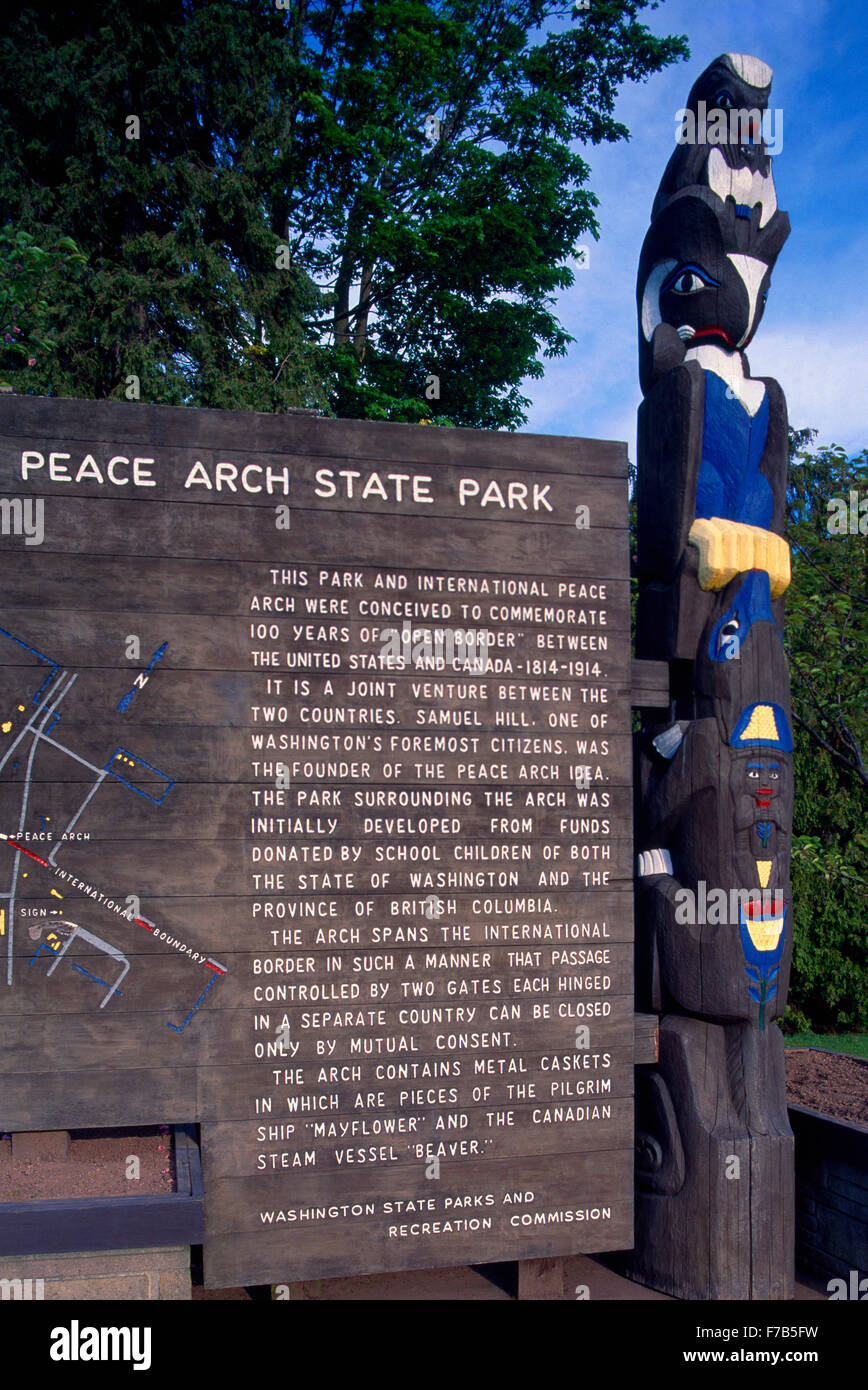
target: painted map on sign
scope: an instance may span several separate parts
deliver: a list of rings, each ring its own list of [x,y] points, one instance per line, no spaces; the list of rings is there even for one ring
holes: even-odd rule
[[[130,685],[118,698],[103,679],[95,690],[92,672],[73,667],[68,642],[61,642],[54,657],[16,633],[0,627],[0,771],[0,913],[6,985],[22,989],[38,1008],[61,1012],[67,999],[82,1007],[122,1009],[124,999],[135,999],[148,958],[132,973],[131,939],[143,930],[180,958],[173,983],[166,981],[166,1027],[181,1033],[226,970],[217,960],[183,941],[183,923],[159,923],[146,915],[135,865],[135,849],[143,818],[158,826],[160,810],[175,785],[175,779],[127,745],[137,741],[129,716],[136,696],[146,702],[149,677],[168,646],[164,641],[147,664],[128,678],[119,672],[117,685]],[[107,845],[100,834],[98,814],[107,800],[128,832],[127,839]]]

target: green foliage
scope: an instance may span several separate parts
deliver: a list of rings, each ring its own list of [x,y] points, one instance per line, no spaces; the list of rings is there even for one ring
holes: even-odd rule
[[[273,104],[274,74],[286,67],[285,19],[272,5],[145,0],[134,6],[114,0],[99,4],[28,8],[8,24],[0,45],[0,143],[5,149],[0,181],[0,219],[43,240],[65,231],[84,250],[87,261],[70,268],[52,319],[56,351],[27,375],[10,377],[16,389],[90,398],[123,397],[128,376],[138,377],[141,400],[276,411],[289,405],[324,405],[323,364],[315,333],[304,328],[303,318],[321,299],[302,267],[277,268],[278,237],[270,228],[262,193],[270,175],[273,148],[282,141],[282,117]]]
[[[137,376],[143,401],[270,410],[312,405],[343,415],[514,429],[526,416],[520,381],[543,374],[542,358],[563,353],[570,339],[553,314],[555,292],[572,282],[571,258],[581,235],[598,233],[588,167],[572,146],[628,138],[613,109],[620,85],[645,78],[688,53],[683,38],[656,38],[637,19],[647,0],[600,0],[576,18],[552,0],[291,0],[281,7],[270,0],[84,0],[79,5],[30,5],[9,21],[0,43],[0,220],[46,244],[62,231],[82,247],[87,261],[70,269],[52,319],[57,350],[30,375],[17,374],[15,389],[98,398],[124,396],[127,377]],[[432,372],[441,379],[441,400],[427,400],[424,382]]]
[[[868,1025],[868,777],[865,766],[868,738],[865,680],[868,669],[868,539],[858,531],[830,535],[827,525],[838,510],[831,499],[850,500],[850,491],[867,498],[866,453],[851,459],[838,446],[811,453],[812,430],[793,435],[788,511],[794,575],[787,596],[786,643],[790,665],[795,726],[795,790],[793,855],[794,951],[787,1024],[798,1029],[865,1029]]]
[[[542,357],[562,355],[571,340],[553,316],[554,292],[573,282],[569,261],[583,232],[597,233],[588,167],[570,145],[625,138],[628,132],[612,118],[617,88],[625,80],[640,80],[686,52],[683,40],[654,38],[635,20],[642,3],[595,3],[590,14],[540,35],[539,26],[563,13],[559,5],[532,0],[492,5],[488,0],[380,0],[360,8],[336,5],[308,12],[318,51],[307,70],[311,94],[302,131],[309,144],[303,211],[290,197],[286,216],[291,229],[305,219],[322,252],[322,270],[334,292],[332,341],[351,348],[360,370],[338,370],[332,401],[336,413],[404,419],[445,415],[456,423],[484,428],[513,428],[523,422],[528,401],[519,391],[522,379],[543,375]],[[442,402],[426,402],[422,386],[431,371],[442,380]],[[303,184],[288,170],[283,180],[289,189]]]
[[[786,1046],[794,1048],[803,1047],[816,1047],[836,1052],[868,1058],[868,1033],[819,1034],[811,1032],[799,1032],[786,1037]]]
[[[83,264],[84,258],[70,237],[56,237],[48,248],[37,245],[33,236],[7,227],[0,229],[0,370],[33,368],[54,351],[56,345],[51,330],[62,283],[70,267]]]

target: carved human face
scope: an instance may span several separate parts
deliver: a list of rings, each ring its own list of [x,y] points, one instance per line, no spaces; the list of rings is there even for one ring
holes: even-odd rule
[[[753,760],[746,763],[744,769],[748,793],[754,800],[758,809],[764,811],[770,808],[772,798],[777,795],[780,789],[782,772],[779,760],[767,760]]]
[[[731,764],[730,786],[739,813],[738,819],[743,825],[770,822],[780,825],[787,819],[792,782],[790,756],[771,749],[756,749],[738,753]]]

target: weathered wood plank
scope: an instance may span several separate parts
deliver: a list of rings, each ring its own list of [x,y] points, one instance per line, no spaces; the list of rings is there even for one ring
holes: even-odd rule
[[[670,676],[668,663],[655,661],[633,659],[631,665],[632,703],[634,707],[647,707],[668,708],[670,704]]]
[[[484,456],[490,465],[524,469],[529,461],[542,461],[548,470],[575,473],[585,469],[591,477],[612,476],[627,479],[627,448],[623,443],[522,433],[486,432],[460,428],[443,430],[372,421],[333,420],[322,417],[202,409],[188,410],[139,403],[68,400],[60,402],[32,396],[14,395],[0,400],[0,431],[28,443],[41,436],[48,440],[137,444],[150,448],[180,446],[244,452],[252,450],[269,455],[290,449],[304,458],[324,454],[347,462],[365,459],[421,464]],[[63,429],[58,436],[59,404],[62,408]]]
[[[637,1065],[645,1065],[657,1062],[659,1055],[659,1019],[657,1015],[635,1014],[635,1025],[634,1060]]]
[[[283,1209],[277,1205],[275,1180],[271,1177],[220,1181],[208,1187],[215,1221],[227,1228],[205,1246],[205,1281],[207,1288],[244,1280],[257,1265],[257,1245],[277,1267],[282,1259],[286,1277],[298,1262],[312,1269],[311,1277],[329,1277],[350,1264],[349,1272],[384,1272],[388,1269],[436,1267],[458,1263],[466,1233],[438,1230],[423,1254],[409,1227],[422,1221],[490,1220],[490,1228],[471,1232],[483,1262],[570,1251],[577,1245],[584,1251],[629,1247],[632,1241],[632,1206],[621,1197],[632,1159],[627,1151],[528,1157],[521,1163],[525,1182],[517,1188],[512,1159],[463,1164],[459,1176],[444,1165],[441,1179],[431,1181],[421,1191],[410,1175],[371,1167],[362,1178],[348,1173],[328,1184],[335,1203],[362,1203],[362,1213],[351,1218],[356,1235],[349,1249],[341,1244],[340,1224],[328,1215],[328,1199],[290,1200]],[[538,1209],[559,1219],[534,1226],[528,1192],[539,1194]],[[481,1186],[492,1204],[466,1207],[465,1194]],[[250,1209],[258,1222],[249,1232],[238,1229],[239,1216]],[[600,1198],[592,1206],[576,1196],[593,1188]],[[251,1195],[245,1203],[233,1202],[232,1192],[239,1189]],[[388,1227],[404,1228],[407,1233],[388,1240]],[[421,1205],[409,1213],[397,1205],[414,1200]],[[279,1211],[295,1213],[295,1219],[276,1220]],[[308,1219],[298,1220],[300,1209],[311,1211]],[[377,1252],[366,1259],[361,1252],[368,1247]],[[271,1213],[271,1223],[259,1218],[262,1211]],[[376,1208],[371,1216],[365,1210],[365,1201]],[[563,1220],[564,1213],[573,1212],[574,1220]],[[207,1127],[205,1172],[207,1182]]]

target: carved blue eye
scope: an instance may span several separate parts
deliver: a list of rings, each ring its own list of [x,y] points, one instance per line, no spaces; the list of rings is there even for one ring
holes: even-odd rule
[[[740,625],[738,618],[734,616],[723,624],[718,637],[717,650],[719,655],[726,648],[734,647],[733,656],[737,652],[739,639]]]
[[[734,101],[732,96],[729,91],[724,89],[715,97],[713,103],[714,107],[725,109],[731,109],[734,105]]]
[[[670,288],[675,292],[681,294],[687,294],[695,292],[706,287],[701,278],[694,272],[684,272],[675,280]]]
[[[695,293],[709,287],[717,287],[721,284],[700,267],[691,264],[681,266],[669,276],[661,288],[661,294],[671,290],[677,294],[686,295]]]

